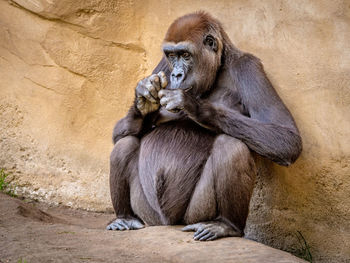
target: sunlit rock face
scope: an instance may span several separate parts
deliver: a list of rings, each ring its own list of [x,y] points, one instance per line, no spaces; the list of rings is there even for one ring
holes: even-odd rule
[[[151,72],[161,57],[161,42],[170,23],[179,16],[199,9],[208,11],[221,20],[230,37],[237,47],[261,58],[270,79],[295,118],[302,136],[304,149],[298,161],[289,168],[281,167],[263,159],[258,160],[260,169],[246,230],[247,237],[298,254],[305,254],[304,242],[298,242],[299,232],[305,239],[316,262],[347,262],[350,257],[350,81],[350,6],[348,1],[285,1],[275,2],[238,0],[234,1],[159,1],[151,0],[141,1],[25,0],[9,1],[1,0],[0,6],[0,166],[10,173],[17,193],[48,202],[93,210],[111,210],[108,180],[109,153],[112,147],[111,136],[113,126],[117,120],[124,116],[133,100],[136,83]]]

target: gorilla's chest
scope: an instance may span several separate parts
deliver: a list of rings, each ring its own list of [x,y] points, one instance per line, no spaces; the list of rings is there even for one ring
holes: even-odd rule
[[[147,163],[147,167],[153,166],[153,172],[157,173],[159,169],[172,170],[172,169],[181,170],[187,169],[185,164],[193,164],[187,168],[193,170],[193,165],[201,166],[208,157],[216,135],[189,120],[182,120],[180,121],[172,121],[165,123],[163,123],[158,126],[148,134],[141,139],[141,146],[140,163],[142,162]]]

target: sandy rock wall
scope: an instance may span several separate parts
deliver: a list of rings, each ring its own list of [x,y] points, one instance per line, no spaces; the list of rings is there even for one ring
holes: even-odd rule
[[[208,11],[221,20],[236,46],[260,57],[271,80],[294,116],[302,134],[304,146],[302,156],[293,166],[286,168],[262,160],[265,168],[258,178],[246,231],[248,237],[276,247],[302,254],[306,252],[297,237],[299,230],[306,241],[316,262],[347,262],[350,257],[350,59],[350,3],[346,1],[220,1],[157,1],[93,0],[89,1],[47,0],[0,0],[0,166],[10,172],[19,193],[45,201],[96,210],[111,209],[108,182],[108,160],[111,147],[111,132],[115,122],[125,114],[133,98],[135,86],[138,80],[148,75],[161,57],[160,45],[167,28],[176,17],[200,9]]]

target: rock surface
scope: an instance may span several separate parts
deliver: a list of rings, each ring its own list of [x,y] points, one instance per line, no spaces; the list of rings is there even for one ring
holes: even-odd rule
[[[161,56],[160,45],[167,28],[177,16],[200,9],[208,11],[220,19],[236,46],[260,57],[273,84],[295,117],[303,138],[304,150],[299,160],[288,169],[260,159],[261,172],[258,178],[246,231],[248,237],[275,247],[301,254],[305,253],[305,248],[298,238],[298,230],[306,241],[316,262],[348,262],[350,258],[350,113],[350,5],[348,0],[326,1],[299,1],[289,0],[276,2],[251,0],[196,1],[175,0],[171,1],[81,0],[0,0],[0,166],[10,173],[19,194],[48,202],[99,211],[111,210],[108,182],[108,161],[111,148],[111,133],[114,123],[125,114],[133,98],[136,82],[150,73]]]
[[[285,252],[242,238],[227,238],[211,242],[204,242],[194,241],[191,233],[180,232],[180,226],[168,227],[149,227],[136,231],[105,231],[106,222],[114,217],[110,214],[106,214],[80,211],[67,208],[51,208],[41,204],[29,204],[0,194],[0,262],[35,262],[39,263],[56,262],[178,262],[186,263],[205,262],[231,262],[258,263],[263,262],[286,263],[299,263],[306,262]]]

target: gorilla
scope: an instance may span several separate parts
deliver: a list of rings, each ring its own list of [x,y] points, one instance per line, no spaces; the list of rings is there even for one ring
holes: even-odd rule
[[[134,102],[126,116],[117,123],[113,132],[114,147],[110,157],[110,188],[112,202],[117,218],[106,227],[110,230],[129,230],[142,228],[146,225],[162,225],[185,224],[183,231],[195,231],[194,240],[206,241],[228,236],[243,236],[256,174],[256,169],[253,155],[257,154],[267,158],[281,165],[288,166],[298,158],[302,149],[301,137],[292,116],[276,92],[266,75],[259,59],[253,55],[241,51],[234,46],[218,20],[204,12],[197,12],[180,17],[171,24],[166,34],[162,47],[164,55],[152,74],[139,82],[136,88]]]

